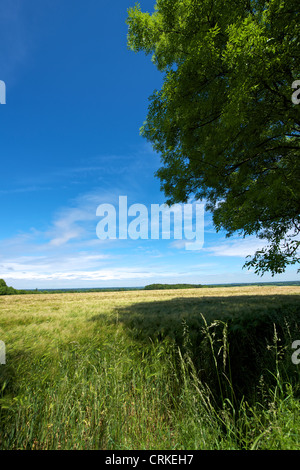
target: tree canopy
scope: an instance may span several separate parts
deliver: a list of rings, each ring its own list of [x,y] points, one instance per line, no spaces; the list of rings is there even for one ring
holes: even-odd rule
[[[2,279],[0,279],[0,295],[8,295],[17,293],[17,290],[16,290],[12,287],[7,286],[6,282]]]
[[[272,274],[284,272],[288,265],[300,262],[298,256],[300,224],[300,106],[292,101],[293,84],[300,76],[300,12],[298,0],[157,0],[153,14],[142,12],[139,4],[128,10],[128,45],[130,49],[152,55],[152,61],[164,75],[163,88],[154,91],[150,99],[148,114],[141,131],[142,135],[152,143],[153,147],[161,156],[162,165],[156,173],[166,197],[167,204],[184,203],[191,198],[206,201],[206,210],[211,211],[216,230],[225,229],[228,237],[237,232],[240,236],[255,235],[267,241],[267,248],[256,252],[253,258],[245,263],[248,268],[253,266],[260,275],[269,270]]]

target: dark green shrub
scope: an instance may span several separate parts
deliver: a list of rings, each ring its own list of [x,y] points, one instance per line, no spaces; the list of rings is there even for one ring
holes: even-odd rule
[[[0,279],[0,295],[7,295],[16,294],[17,292],[17,290],[12,287],[7,286],[6,282],[2,279]]]

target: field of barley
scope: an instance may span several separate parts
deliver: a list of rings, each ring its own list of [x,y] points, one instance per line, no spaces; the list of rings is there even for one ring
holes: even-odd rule
[[[5,342],[7,363],[0,365],[0,449],[21,450],[91,449],[126,450],[153,449],[157,450],[300,449],[300,366],[292,361],[292,343],[300,338],[300,286],[245,286],[170,290],[140,290],[115,292],[8,295],[0,297],[0,340]]]

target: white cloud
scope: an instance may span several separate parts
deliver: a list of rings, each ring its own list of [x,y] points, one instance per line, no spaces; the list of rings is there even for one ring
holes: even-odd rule
[[[171,271],[159,271],[143,270],[138,266],[133,267],[119,267],[100,269],[91,271],[83,270],[60,272],[41,272],[29,270],[25,271],[18,270],[17,272],[11,271],[2,272],[0,266],[0,278],[4,278],[7,280],[20,280],[61,281],[77,281],[98,281],[127,280],[134,279],[139,280],[157,277],[171,278],[180,276],[182,273]]]
[[[175,240],[170,243],[170,246],[171,248],[182,249],[182,250],[185,249],[187,241],[185,240]]]
[[[224,242],[220,242],[216,245],[205,248],[202,250],[214,256],[223,257],[242,257],[244,258],[249,255],[253,256],[257,250],[261,249],[267,245],[266,241],[261,240],[255,237],[248,237],[244,238],[241,238],[230,240]]]
[[[9,274],[20,272],[35,272],[38,274],[53,272],[57,271],[66,272],[72,270],[77,270],[84,266],[86,270],[99,267],[99,263],[103,264],[107,260],[111,260],[113,256],[102,254],[94,254],[83,252],[74,254],[57,256],[24,256],[13,259],[7,259],[1,262],[0,267],[3,278]]]
[[[78,225],[82,222],[87,221],[92,219],[91,215],[86,211],[80,210],[76,208],[66,210],[54,221],[52,229],[47,233],[51,238],[50,245],[56,246],[60,246],[67,243],[69,240],[81,238],[84,235],[85,231],[82,226]]]

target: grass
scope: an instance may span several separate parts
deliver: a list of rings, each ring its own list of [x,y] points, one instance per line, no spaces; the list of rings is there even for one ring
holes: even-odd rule
[[[0,365],[0,449],[151,449],[160,450],[219,449],[300,449],[299,367],[291,362],[291,343],[300,338],[299,300],[300,286],[249,286],[204,289],[49,294],[14,296],[3,296],[0,300],[0,338],[6,344],[6,365]]]

